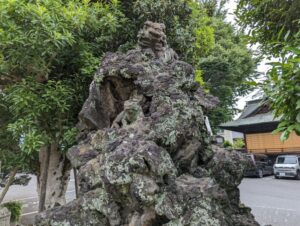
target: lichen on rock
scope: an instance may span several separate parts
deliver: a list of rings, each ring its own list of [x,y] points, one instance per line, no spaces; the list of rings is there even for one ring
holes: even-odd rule
[[[167,45],[164,25],[147,21],[138,35],[138,47],[125,53],[109,53],[105,55],[90,87],[90,93],[79,115],[78,127],[82,131],[78,137],[78,144],[70,149],[67,155],[73,166],[79,170],[80,197],[64,206],[48,210],[38,216],[36,222],[38,226],[71,225],[90,226],[94,225],[113,226],[246,226],[258,226],[249,209],[240,205],[238,186],[242,179],[246,158],[238,152],[225,150],[211,145],[204,119],[205,112],[216,105],[217,99],[204,92],[198,84],[194,82],[194,71],[191,65],[178,59],[177,54]]]

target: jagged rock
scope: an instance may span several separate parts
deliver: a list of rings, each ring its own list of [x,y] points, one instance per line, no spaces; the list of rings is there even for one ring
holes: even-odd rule
[[[73,166],[79,169],[80,198],[66,205],[49,210],[39,215],[36,222],[38,226],[76,225],[131,226],[198,226],[258,226],[249,209],[240,204],[238,186],[242,179],[245,157],[239,153],[222,149],[211,145],[207,129],[204,122],[204,115],[206,110],[215,106],[217,99],[206,94],[194,80],[194,72],[192,66],[179,60],[175,52],[167,45],[164,30],[164,25],[151,22],[146,22],[138,37],[139,41],[138,47],[125,53],[106,53],[90,87],[90,94],[80,113],[78,126],[81,130],[78,144],[70,149],[67,155]]]
[[[93,226],[106,225],[110,225],[109,220],[104,214],[111,215],[111,221],[114,221],[114,210],[109,214],[98,210],[105,206],[105,209],[112,208],[117,210],[114,202],[111,202],[109,194],[106,193],[104,189],[98,188],[87,193],[78,199],[71,202],[67,204],[62,208],[54,208],[49,212],[45,212],[39,215],[36,220],[40,223],[37,224],[42,226],[53,225],[60,226],[75,225],[89,225]]]
[[[85,164],[90,160],[94,158],[99,154],[92,146],[87,140],[86,143],[82,143],[72,147],[73,148],[70,148],[67,154],[67,156],[71,163],[73,167],[77,168]]]

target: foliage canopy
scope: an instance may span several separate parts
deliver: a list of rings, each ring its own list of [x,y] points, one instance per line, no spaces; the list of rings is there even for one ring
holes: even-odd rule
[[[247,83],[253,81],[256,77],[255,67],[256,61],[253,57],[251,51],[246,48],[246,43],[241,33],[237,33],[232,25],[224,23],[223,21],[218,18],[211,18],[211,25],[215,31],[215,46],[207,57],[200,58],[199,66],[203,72],[203,79],[209,92],[220,99],[220,103],[216,109],[212,111],[210,117],[212,120],[214,126],[218,126],[220,123],[231,120],[236,111],[235,104],[238,97],[246,95],[253,88]]]
[[[300,135],[300,71],[300,17],[299,13],[300,9],[300,2],[296,0],[283,1],[277,0],[258,1],[254,0],[240,0],[237,10],[237,14],[240,25],[249,31],[249,38],[252,43],[259,43],[262,53],[278,58],[278,61],[271,63],[272,67],[267,74],[267,78],[263,87],[273,109],[276,117],[281,117],[281,122],[275,132],[282,132],[281,139],[285,141],[293,130]]]
[[[300,45],[299,40],[295,36],[299,31],[299,22],[300,2],[297,0],[280,1],[282,0],[266,0],[262,1],[256,0],[240,0],[236,12],[239,24],[243,27],[245,31],[248,31],[250,43],[260,43],[261,46],[264,53],[271,54],[277,56],[281,53],[286,43],[293,43],[296,45]]]

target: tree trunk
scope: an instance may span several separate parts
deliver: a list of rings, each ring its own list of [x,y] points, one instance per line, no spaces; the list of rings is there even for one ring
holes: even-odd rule
[[[45,210],[46,192],[48,177],[48,171],[50,158],[51,150],[51,146],[47,146],[44,150],[44,157],[45,155],[43,162],[43,167],[41,163],[41,169],[40,186],[39,191],[40,189],[39,209],[38,207],[39,212],[41,212]]]
[[[40,173],[38,177],[38,190],[40,205],[39,212],[49,208],[66,204],[65,194],[66,194],[67,187],[70,176],[70,172],[71,168],[68,159],[60,151],[57,144],[52,144],[49,149],[49,159],[47,159],[47,152],[46,148],[42,148],[39,154],[40,168]],[[43,201],[43,197],[45,198]]]
[[[17,172],[19,168],[20,167],[15,167],[10,174],[7,182],[5,186],[3,191],[2,192],[0,196],[0,202],[1,204],[9,188],[13,182],[16,174],[17,174]]]

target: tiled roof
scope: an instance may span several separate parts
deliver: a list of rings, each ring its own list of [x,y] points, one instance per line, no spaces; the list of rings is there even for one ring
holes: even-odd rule
[[[280,120],[280,118],[274,118],[272,111],[267,112],[267,113],[258,114],[254,113],[259,111],[259,110],[262,106],[263,100],[261,99],[257,99],[259,100],[248,101],[240,117],[236,120],[224,123],[219,126],[221,128],[230,130],[235,131],[240,131],[244,130],[241,128],[245,128],[251,126],[251,127],[262,124],[278,123]]]

